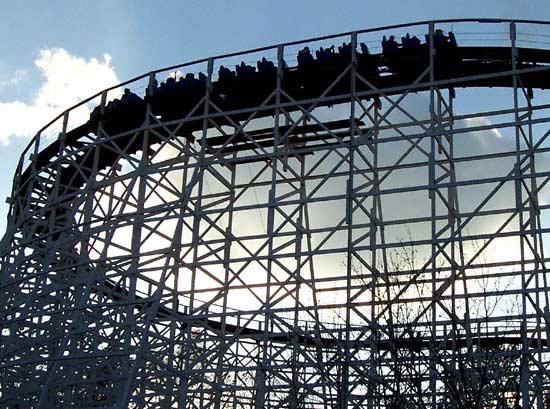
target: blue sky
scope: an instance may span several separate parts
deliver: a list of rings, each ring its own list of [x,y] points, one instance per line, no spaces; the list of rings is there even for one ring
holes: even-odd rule
[[[45,87],[47,77],[63,83],[63,77],[76,78],[88,69],[102,69],[107,82],[113,78],[124,80],[150,70],[213,55],[321,35],[398,23],[441,18],[486,17],[550,20],[550,2],[546,0],[502,0],[424,1],[388,0],[375,2],[369,1],[221,1],[114,1],[98,0],[91,2],[61,0],[37,1],[7,1],[2,4],[3,23],[0,27],[0,130],[0,159],[0,203],[0,233],[4,232],[7,206],[2,203],[9,194],[13,173],[20,153],[30,137],[20,130],[10,136],[1,124],[9,121],[7,107],[26,106],[37,123],[51,113],[63,110],[63,94],[54,95],[56,87]],[[96,82],[91,82],[85,92],[93,93]],[[49,107],[47,111],[39,112],[41,107]],[[61,49],[65,50],[65,54],[55,53]],[[76,70],[71,76],[70,69]]]

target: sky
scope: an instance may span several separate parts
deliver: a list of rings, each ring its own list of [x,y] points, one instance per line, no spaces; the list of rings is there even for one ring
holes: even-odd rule
[[[404,0],[366,1],[257,1],[141,1],[107,1],[79,2],[66,0],[2,2],[3,23],[0,27],[0,184],[0,233],[5,232],[7,207],[3,201],[10,193],[13,175],[20,153],[37,130],[67,107],[106,87],[154,69],[215,55],[323,35],[414,21],[447,18],[484,17],[550,20],[550,2],[546,0],[516,0],[408,1]]]

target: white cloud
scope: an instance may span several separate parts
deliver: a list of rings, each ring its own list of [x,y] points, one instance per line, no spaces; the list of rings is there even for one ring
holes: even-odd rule
[[[0,83],[0,88],[10,87],[17,86],[26,79],[28,74],[26,70],[19,69],[15,71],[14,75],[10,78],[6,80],[1,80]]]
[[[108,54],[104,54],[102,59],[92,58],[88,60],[71,54],[62,48],[41,50],[35,64],[44,79],[33,101],[29,104],[19,101],[6,101],[0,102],[0,143],[7,143],[10,137],[16,136],[23,137],[31,137],[42,127],[65,109],[81,101],[105,88],[116,84],[120,82],[111,63],[111,58]],[[8,82],[12,84],[22,80],[23,71],[20,70],[18,74]]]

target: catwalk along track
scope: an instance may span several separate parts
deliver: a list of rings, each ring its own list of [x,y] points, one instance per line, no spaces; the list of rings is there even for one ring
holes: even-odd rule
[[[442,20],[364,30],[220,56],[155,71],[106,90],[69,109],[37,133],[21,157],[13,182],[7,231],[1,243],[0,400],[5,407],[216,407],[384,407],[547,407],[550,403],[550,316],[545,251],[550,219],[548,215],[550,93],[550,23],[494,20]]]

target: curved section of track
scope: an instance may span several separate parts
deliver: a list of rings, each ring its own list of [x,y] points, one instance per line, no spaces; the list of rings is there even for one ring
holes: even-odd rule
[[[550,61],[550,50],[518,48],[515,68],[512,64],[512,49],[505,47],[459,47],[439,50],[434,62],[436,75],[433,81],[437,81],[440,88],[482,87],[513,87],[513,82],[507,73],[518,70],[524,87],[534,89],[550,89],[550,80],[546,68]],[[146,115],[146,100],[151,101],[151,112],[164,122],[176,121],[189,116],[197,118],[188,120],[177,134],[190,137],[193,132],[203,129],[203,118],[190,113],[205,96],[206,83],[196,80],[192,87],[175,85],[170,87],[163,83],[160,88],[150,89],[152,95],[143,99],[134,94],[130,102],[123,99],[111,112],[105,113],[66,133],[63,143],[66,148],[81,149],[83,145],[79,140],[91,133],[96,133],[101,117],[102,127],[110,135],[128,133],[127,141],[119,140],[129,155],[142,149],[138,141],[131,141],[130,133],[143,126]],[[426,44],[410,51],[401,49],[389,55],[357,55],[358,73],[369,82],[357,87],[356,92],[364,95],[364,99],[399,94],[413,86],[416,92],[428,89],[430,80],[427,70],[429,66]],[[268,74],[256,72],[244,77],[235,76],[230,80],[212,82],[211,100],[223,113],[258,107],[272,93],[277,81],[277,71]],[[335,54],[333,61],[314,61],[310,66],[286,68],[283,71],[282,87],[294,101],[306,101],[318,97],[351,63],[345,56]],[[57,141],[39,151],[35,158],[34,172],[38,172],[56,158],[62,143]],[[232,139],[226,148],[224,138],[217,137],[207,141],[212,150],[224,145],[221,153],[254,148],[256,144],[239,143],[242,139]],[[349,95],[349,77],[344,77],[326,93],[327,99],[323,104],[332,104]],[[73,178],[73,170],[65,168],[60,176],[61,183],[76,190],[81,187],[86,176]],[[266,129],[253,136],[261,144],[270,144],[271,133]],[[116,157],[104,155],[99,160],[100,167],[107,167],[114,164]],[[21,177],[22,186],[32,177],[33,166],[27,166]],[[300,134],[310,130],[296,127],[292,134]],[[237,122],[247,113],[228,116]],[[266,109],[262,115],[273,115],[274,110]],[[90,168],[89,163],[77,164]]]

